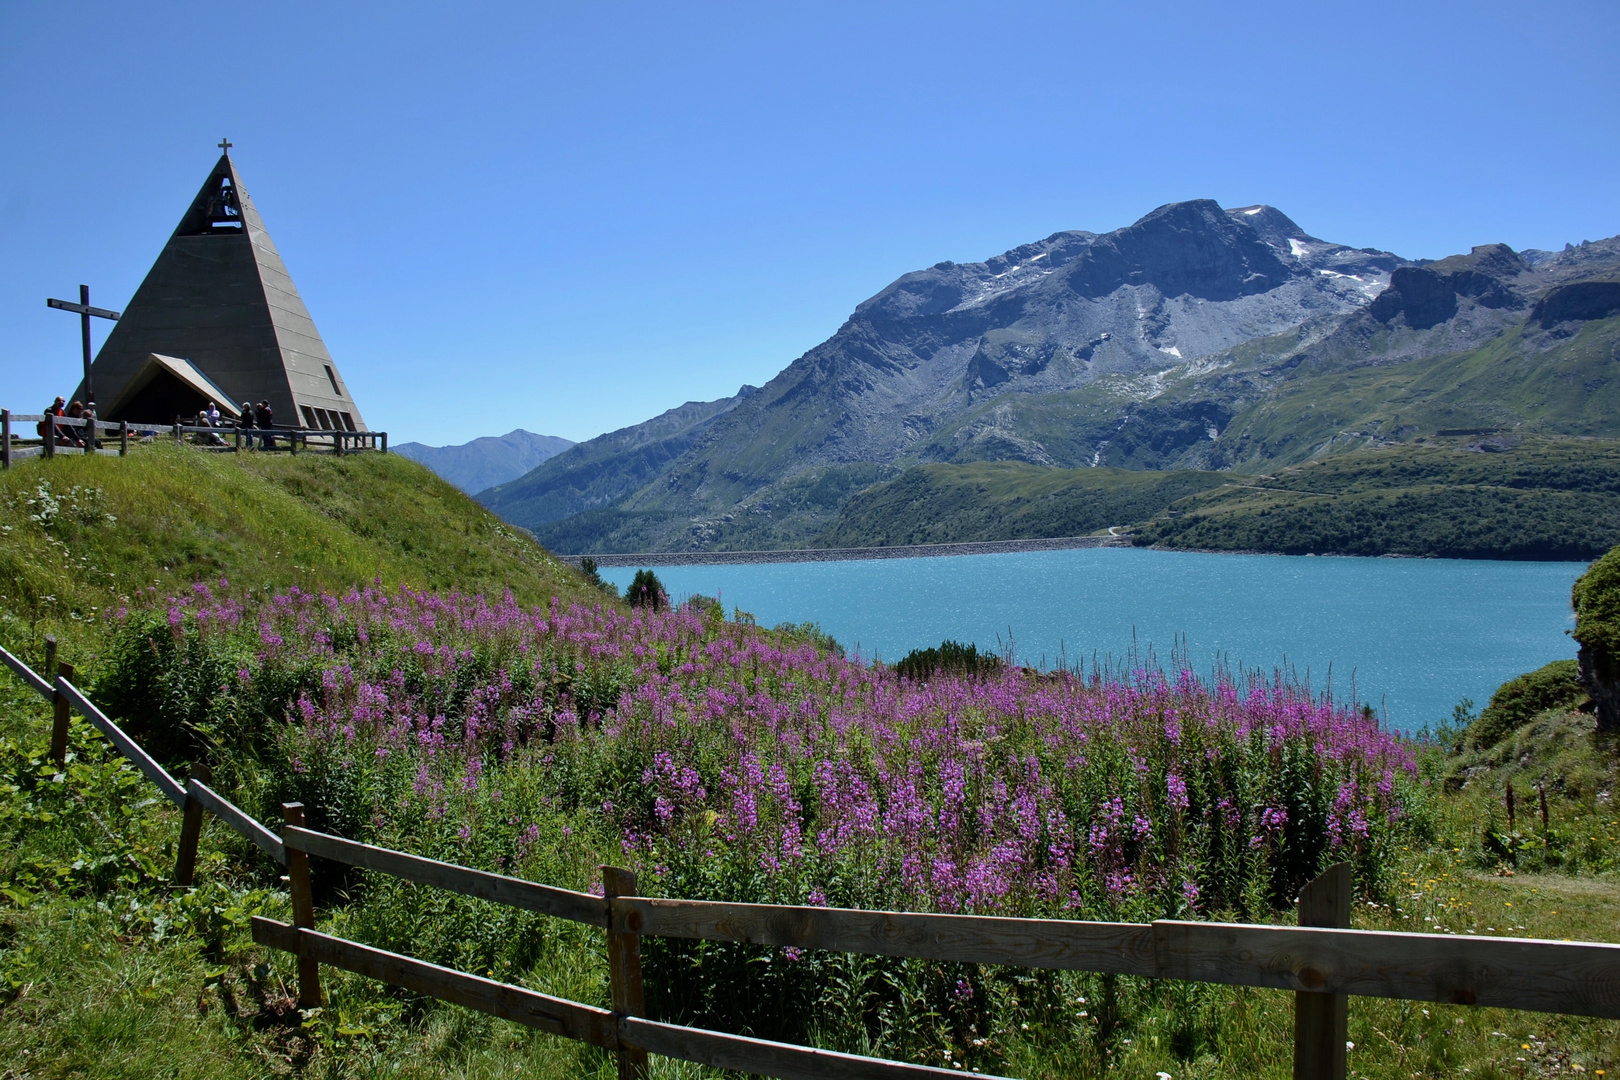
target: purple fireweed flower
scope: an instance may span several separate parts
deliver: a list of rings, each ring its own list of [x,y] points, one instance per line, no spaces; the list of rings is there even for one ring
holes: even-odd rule
[[[178,635],[238,640],[250,660],[237,679],[256,683],[249,703],[278,686],[306,688],[269,707],[285,767],[355,783],[392,830],[426,818],[465,828],[502,793],[499,819],[480,818],[478,828],[522,859],[539,839],[520,821],[560,812],[619,838],[632,865],[668,867],[673,881],[752,879],[781,899],[827,894],[899,908],[1061,914],[1131,899],[1170,914],[1189,903],[1187,867],[1259,867],[1198,871],[1205,896],[1243,896],[1246,885],[1230,876],[1269,872],[1267,859],[1232,860],[1232,847],[1278,845],[1290,826],[1284,806],[1310,804],[1295,775],[1334,794],[1322,840],[1377,851],[1408,816],[1398,775],[1416,775],[1410,748],[1362,716],[1278,679],[1132,671],[1039,675],[1012,668],[986,678],[901,682],[884,666],[780,641],[753,627],[715,621],[692,609],[629,612],[560,602],[526,611],[509,595],[433,594],[372,584],[336,596],[292,590],[264,599],[191,589],[152,615]],[[1306,763],[1302,773],[1284,773],[1283,758]]]

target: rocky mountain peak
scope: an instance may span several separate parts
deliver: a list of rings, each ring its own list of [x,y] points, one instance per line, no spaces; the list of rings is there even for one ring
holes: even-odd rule
[[[1309,235],[1288,216],[1274,207],[1262,204],[1246,207],[1230,209],[1225,212],[1236,221],[1255,230],[1265,242],[1277,251],[1297,257],[1300,244],[1290,244],[1290,240],[1310,244],[1324,244],[1320,240]]]
[[[1128,227],[1097,238],[1066,272],[1070,288],[1081,297],[1103,297],[1124,286],[1154,285],[1164,297],[1189,296],[1204,300],[1225,301],[1271,291],[1297,273],[1249,222],[1225,212],[1214,200],[1203,199],[1162,205]]]

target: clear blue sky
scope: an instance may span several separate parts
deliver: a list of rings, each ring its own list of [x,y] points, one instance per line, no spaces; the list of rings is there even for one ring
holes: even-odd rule
[[[88,281],[96,304],[123,307],[212,165],[222,135],[368,421],[402,439],[446,443],[520,427],[579,440],[768,378],[837,328],[855,305],[902,273],[943,260],[975,261],[1062,229],[1112,230],[1167,201],[1209,196],[1228,206],[1273,203],[1321,238],[1435,258],[1487,241],[1542,248],[1620,233],[1620,4],[1580,3],[883,3],[851,4],[4,4],[0,21],[0,404],[31,412],[78,380],[77,319],[43,305]]]

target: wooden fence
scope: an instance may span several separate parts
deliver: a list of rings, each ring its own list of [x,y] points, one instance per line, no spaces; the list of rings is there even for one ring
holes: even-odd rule
[[[47,417],[37,414],[13,414],[10,410],[0,409],[0,468],[10,468],[14,459],[39,456],[52,457],[57,453],[110,452],[115,444],[120,457],[127,455],[132,434],[137,439],[165,436],[177,443],[185,441],[205,449],[239,452],[244,449],[285,450],[290,453],[326,449],[338,455],[370,450],[388,453],[388,432],[293,428],[252,428],[224,425],[217,427],[184,424],[177,418],[173,424],[160,425],[86,420],[68,417],[53,417],[51,423],[41,424]]]
[[[190,886],[205,809],[287,868],[293,911],[292,924],[256,917],[251,924],[255,942],[297,956],[300,1007],[321,1003],[320,964],[328,965],[614,1052],[623,1079],[644,1075],[649,1052],[766,1077],[888,1079],[959,1075],[944,1069],[840,1053],[652,1021],[643,1016],[640,938],[681,938],[969,963],[1108,973],[1295,991],[1295,1080],[1343,1080],[1346,1070],[1347,998],[1354,995],[1620,1019],[1620,944],[1350,930],[1351,881],[1348,864],[1336,865],[1305,887],[1299,902],[1299,927],[1166,920],[1140,924],[898,912],[641,897],[632,871],[602,866],[604,894],[597,896],[425,858],[307,829],[301,804],[285,804],[279,836],[210,788],[202,767],[182,786],[73,685],[73,667],[58,660],[54,640],[47,638],[46,678],[0,647],[0,659],[37,693],[55,702],[51,754],[64,761],[70,709],[83,715],[184,812],[176,881]],[[602,1009],[439,966],[317,931],[310,879],[310,856],[601,929],[605,932],[612,1008]]]

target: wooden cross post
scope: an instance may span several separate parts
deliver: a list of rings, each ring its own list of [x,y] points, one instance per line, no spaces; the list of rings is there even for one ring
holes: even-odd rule
[[[64,680],[71,682],[75,674],[73,665],[60,661],[52,674],[53,694],[53,721],[51,747],[51,755],[59,767],[64,767],[67,748],[70,720],[70,703],[68,698],[60,689],[60,682]]]
[[[90,320],[92,316],[115,321],[121,317],[121,312],[89,306],[89,286],[80,284],[80,300],[77,304],[53,298],[47,298],[47,307],[79,313],[81,317],[81,329],[85,398],[87,402],[93,402],[95,397],[92,383],[91,368],[92,362]]]
[[[290,892],[295,927],[314,930],[315,924],[312,886],[307,852],[288,846],[286,850]],[[299,1008],[304,1009],[318,1008],[322,1003],[318,960],[300,951],[298,955]],[[283,803],[283,815],[285,824],[301,827],[305,825],[304,806],[300,803]]]
[[[188,797],[183,810],[182,830],[175,874],[176,886],[188,887],[193,886],[197,853],[203,821],[204,808],[201,802],[190,796],[188,782]],[[210,768],[205,762],[198,762],[191,769],[188,779],[194,779],[203,784],[208,784],[212,779]]]
[[[609,924],[607,938],[611,1007],[616,1015],[623,1016],[642,1016],[644,1012],[642,975],[639,944],[639,913],[631,913],[622,928],[621,922],[625,917],[615,910],[614,899],[619,896],[634,896],[637,892],[637,876],[633,871],[602,865],[604,896],[609,906]],[[645,1080],[649,1071],[647,1050],[620,1042],[617,1052],[617,1080]]]
[[[1296,991],[1295,1018],[1294,1080],[1345,1080],[1347,1065],[1347,1041],[1348,997],[1340,994]],[[1352,897],[1351,865],[1339,862],[1302,888],[1298,903],[1298,925],[1330,928],[1349,928]]]

